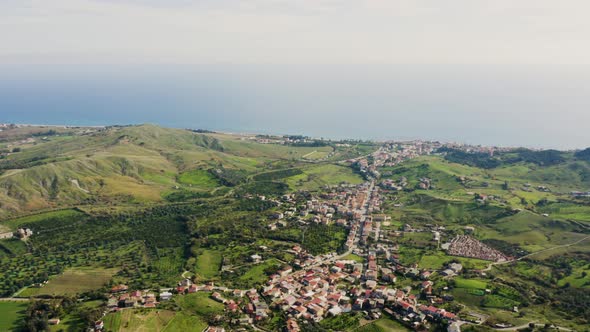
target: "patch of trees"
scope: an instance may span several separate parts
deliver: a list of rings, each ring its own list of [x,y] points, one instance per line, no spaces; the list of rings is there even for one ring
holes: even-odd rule
[[[262,212],[277,206],[277,203],[267,200],[263,200],[256,198],[252,199],[246,199],[240,200],[235,210],[244,211],[255,211]]]
[[[526,149],[518,149],[506,152],[500,152],[493,155],[482,152],[467,152],[460,150],[449,148],[442,148],[437,151],[445,154],[445,159],[448,161],[467,165],[486,169],[490,169],[505,165],[515,164],[520,162],[533,163],[540,166],[550,166],[562,163],[566,160],[562,152],[555,150],[543,150],[537,151]]]
[[[288,169],[280,170],[269,172],[267,172],[255,175],[253,178],[256,181],[271,181],[289,177],[301,174],[304,172],[300,170],[302,169],[295,168],[292,168]]]
[[[213,197],[212,193],[210,192],[202,192],[186,190],[179,190],[166,194],[164,198],[168,201],[171,202],[180,202],[194,199],[207,198]]]
[[[188,130],[195,133],[215,133],[217,132],[205,129],[186,129]]]
[[[225,149],[219,140],[213,137],[205,135],[195,135],[193,138],[194,144],[203,147],[214,150],[223,152]]]
[[[324,147],[329,145],[329,143],[321,140],[313,140],[311,141],[306,141],[294,142],[287,144],[291,146],[302,147]]]
[[[51,129],[47,131],[37,132],[32,134],[32,136],[38,137],[45,136],[53,136],[58,134],[57,130]]]
[[[565,287],[567,288],[558,289],[554,294],[552,305],[556,310],[558,310],[564,314],[566,318],[575,320],[579,324],[590,324],[590,290],[583,288],[577,288]]]
[[[202,215],[211,209],[198,201],[190,204],[172,204],[143,210],[113,214],[57,216],[21,225],[33,230],[34,234],[28,241],[29,254],[12,257],[0,260],[0,295],[6,296],[25,286],[46,281],[50,275],[58,274],[69,267],[87,266],[124,267],[121,273],[143,285],[168,285],[170,279],[177,276],[177,266],[181,268],[187,258],[190,242],[188,225],[188,217],[194,215]],[[158,264],[153,264],[159,261],[165,261],[169,267],[160,268]]]
[[[208,171],[216,178],[217,178],[222,185],[233,187],[245,181],[247,175],[245,171],[220,167],[221,168],[211,169]]]
[[[562,152],[555,150],[545,150],[535,151],[527,149],[518,149],[516,151],[518,156],[517,158],[513,158],[507,161],[509,163],[513,163],[522,161],[536,164],[540,166],[549,166],[559,164],[565,161],[565,159]]]
[[[273,195],[278,196],[282,195],[287,192],[289,188],[287,184],[278,182],[266,181],[256,181],[245,184],[238,189],[235,193],[242,194],[265,195]]]
[[[590,148],[586,148],[586,149],[579,151],[575,152],[574,157],[581,160],[588,161],[590,162]]]
[[[498,158],[492,157],[489,153],[477,152],[467,152],[459,150],[447,148],[441,148],[438,152],[446,152],[445,157],[447,161],[476,167],[481,168],[488,169],[495,168],[501,165],[502,163]]]

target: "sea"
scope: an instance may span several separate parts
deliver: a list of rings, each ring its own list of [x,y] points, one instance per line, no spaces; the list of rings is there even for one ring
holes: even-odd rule
[[[100,125],[149,123],[178,128],[205,129],[241,133],[294,134],[336,139],[406,140],[418,139],[500,146],[521,146],[535,148],[578,149],[590,146],[590,66],[444,65],[246,65],[226,64],[200,65],[26,64],[13,65],[1,64],[0,69],[0,122],[63,125]]]

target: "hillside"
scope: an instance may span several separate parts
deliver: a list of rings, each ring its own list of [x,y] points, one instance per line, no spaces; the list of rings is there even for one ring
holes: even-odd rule
[[[578,330],[590,321],[590,203],[586,194],[590,187],[588,151],[572,152],[507,149],[491,153],[471,151],[475,147],[449,148],[436,142],[397,142],[323,141],[294,136],[241,135],[163,128],[151,125],[98,128],[63,128],[54,132],[26,127],[5,130],[0,138],[0,234],[8,238],[0,239],[0,295],[30,302],[22,315],[0,316],[0,326],[26,327],[29,322],[46,323],[48,318],[63,318],[63,330],[83,330],[102,317],[109,330],[171,330],[219,325],[233,331],[241,328],[280,331],[296,308],[281,305],[296,295],[312,316],[295,317],[297,322],[311,331],[407,329],[415,315],[403,308],[408,305],[429,317],[418,323],[426,329],[446,328],[448,321],[478,322],[465,328],[478,331],[538,322]],[[141,294],[127,310],[127,300],[117,301],[119,284]],[[172,299],[147,303],[151,292],[165,294],[162,289],[172,289]],[[345,309],[350,307],[361,302],[349,313],[326,314],[317,304]],[[397,295],[398,299],[387,298],[378,306],[379,291]],[[182,288],[179,284],[197,284],[200,290]],[[247,309],[250,302],[263,307],[259,311]],[[349,299],[326,303],[328,297]],[[12,304],[4,306],[7,312],[18,307]],[[382,308],[392,311],[380,317]],[[462,269],[448,271],[459,263]],[[372,305],[369,316],[362,313]]]
[[[310,163],[304,156],[324,152],[333,160],[357,156],[364,151],[353,149],[337,149],[331,146],[317,147],[305,147],[274,144],[261,144],[245,136],[210,133],[197,133],[186,130],[163,128],[151,125],[112,127],[83,134],[67,133],[50,136],[45,140],[37,140],[32,144],[18,145],[11,141],[7,131],[3,133],[6,146],[18,146],[18,152],[11,153],[0,160],[0,218],[37,210],[82,204],[139,203],[163,202],[167,196],[177,191],[190,191],[188,195],[223,187],[224,179],[216,179],[212,169],[239,170],[245,176],[289,164]],[[24,128],[13,133],[14,140],[22,140],[31,131]]]

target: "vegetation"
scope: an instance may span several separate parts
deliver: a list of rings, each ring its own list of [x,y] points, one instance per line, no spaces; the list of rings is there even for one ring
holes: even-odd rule
[[[0,330],[5,331],[16,330],[21,324],[25,315],[25,311],[27,307],[27,302],[13,302],[6,301],[4,302],[0,302],[0,313],[2,313],[0,316]]]
[[[195,281],[240,288],[260,287],[279,268],[294,261],[293,246],[299,245],[314,255],[342,251],[348,229],[334,224],[326,225],[313,223],[314,213],[298,215],[310,198],[327,197],[325,187],[365,182],[362,176],[340,160],[368,155],[378,147],[375,143],[353,141],[262,144],[249,138],[204,131],[174,130],[147,125],[104,128],[83,136],[72,130],[22,132],[11,137],[2,131],[0,141],[7,144],[17,138],[48,137],[34,144],[24,145],[0,160],[0,233],[11,233],[22,227],[34,231],[29,238],[0,239],[0,295],[35,298],[28,304],[0,301],[0,331],[22,327],[32,331],[46,329],[47,318],[61,317],[64,330],[84,330],[92,320],[101,317],[104,307],[103,293],[112,285],[125,283],[132,289],[159,289],[174,286],[182,277],[191,276]],[[587,191],[590,186],[590,149],[576,152],[513,150],[471,153],[455,149],[441,149],[442,156],[426,156],[379,168],[380,180],[407,181],[407,185],[399,190],[382,189],[385,198],[379,212],[393,218],[382,226],[383,235],[400,249],[394,253],[402,266],[417,265],[420,270],[440,270],[452,262],[462,263],[464,270],[460,276],[448,279],[433,273],[435,296],[452,296],[454,300],[443,305],[451,311],[482,313],[491,317],[490,322],[522,323],[546,318],[573,329],[590,323],[590,240],[590,204],[586,198],[570,196],[571,191]],[[103,317],[109,331],[202,331],[224,307],[210,298],[208,292],[178,296],[157,309],[126,310]],[[467,234],[519,261],[491,266],[489,261],[447,255],[433,239],[432,227],[441,227],[442,244],[461,234]],[[300,325],[307,331],[406,331],[403,327],[387,316],[368,323],[360,312]],[[417,296],[421,282],[398,272],[398,287],[411,286]],[[275,315],[260,325],[273,330],[284,323],[284,316]],[[407,225],[422,231],[396,233]],[[363,257],[353,254],[343,258],[363,262]],[[336,212],[333,219],[350,219],[349,215]],[[254,253],[262,257],[260,264],[252,261]],[[431,187],[419,186],[427,177]],[[382,253],[377,254],[379,264],[385,259]],[[296,208],[288,215],[285,206]]]
[[[19,293],[18,297],[27,297],[43,295],[59,296],[68,295],[74,295],[102,288],[106,284],[110,281],[112,277],[117,271],[117,269],[89,268],[78,268],[76,269],[70,269],[66,270],[61,274],[50,279],[47,284],[40,287],[31,287],[24,290]]]

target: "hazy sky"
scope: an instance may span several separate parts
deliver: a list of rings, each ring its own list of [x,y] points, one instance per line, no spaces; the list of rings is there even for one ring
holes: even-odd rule
[[[425,138],[491,144],[570,148],[590,146],[590,1],[586,0],[0,0],[0,122],[39,123],[113,124],[152,122],[168,126],[304,134],[316,136],[377,138]]]
[[[181,63],[188,64],[235,63],[321,64],[325,63],[388,64],[422,63],[443,64],[590,64],[590,1],[584,0],[291,0],[0,0],[0,63]]]

